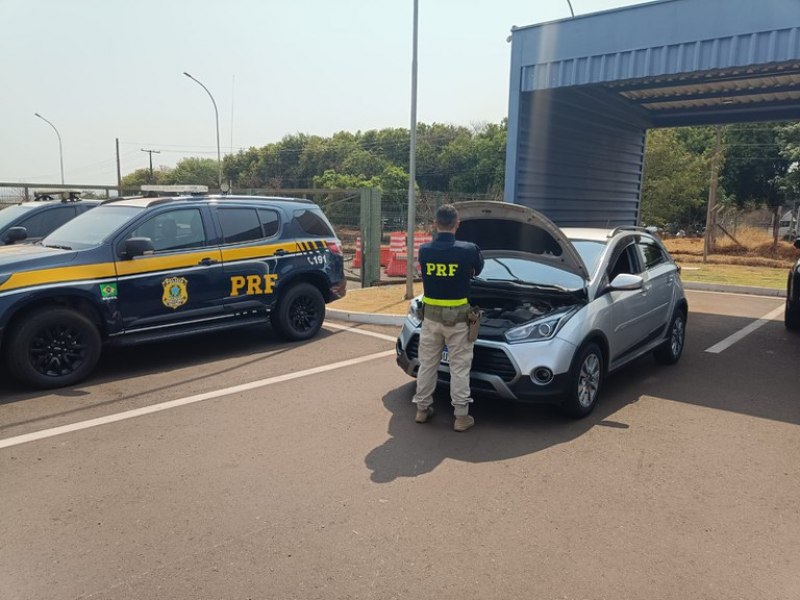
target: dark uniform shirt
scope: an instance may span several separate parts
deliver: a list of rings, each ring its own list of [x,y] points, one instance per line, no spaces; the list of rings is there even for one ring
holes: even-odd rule
[[[424,302],[431,305],[446,306],[458,306],[468,303],[471,277],[480,273],[485,263],[478,247],[473,243],[455,240],[454,233],[438,233],[437,237],[431,242],[421,245],[419,251],[419,256],[424,292]]]

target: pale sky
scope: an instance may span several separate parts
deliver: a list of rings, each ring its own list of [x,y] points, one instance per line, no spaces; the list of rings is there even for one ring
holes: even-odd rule
[[[119,138],[123,174],[148,166],[147,149],[159,150],[153,164],[171,166],[185,156],[217,157],[213,104],[203,88],[181,74],[186,71],[208,86],[218,105],[222,154],[278,141],[287,134],[299,132],[327,136],[335,132],[410,126],[413,0],[0,0],[2,87],[0,94],[0,182],[60,182],[58,139],[49,125],[33,115],[36,111],[54,124],[62,137],[65,178],[68,184],[116,184],[115,138]],[[466,125],[498,121],[507,115],[510,47],[506,40],[511,28],[570,17],[567,0],[419,0],[418,121]],[[634,4],[638,0],[571,0],[576,15]]]

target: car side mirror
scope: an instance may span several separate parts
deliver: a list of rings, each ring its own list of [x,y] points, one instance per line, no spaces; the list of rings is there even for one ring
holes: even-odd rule
[[[136,257],[154,253],[154,246],[152,240],[146,237],[135,237],[125,240],[122,244],[120,250],[120,256],[125,259],[132,259]]]
[[[794,245],[794,247],[800,249],[800,237],[799,237],[795,240]]]
[[[11,244],[23,241],[28,238],[27,230],[25,227],[17,226],[9,229],[4,237],[4,242],[7,244]]]
[[[609,289],[614,290],[638,290],[643,288],[643,278],[638,275],[623,273],[621,273],[614,278],[609,285]]]

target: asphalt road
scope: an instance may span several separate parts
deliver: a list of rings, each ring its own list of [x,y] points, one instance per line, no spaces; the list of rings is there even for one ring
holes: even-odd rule
[[[662,367],[647,356],[609,379],[599,408],[586,420],[570,421],[549,409],[477,399],[475,429],[455,434],[447,398],[438,398],[435,420],[423,426],[413,423],[412,381],[393,364],[394,328],[330,324],[316,340],[301,345],[282,344],[265,329],[108,352],[95,376],[84,385],[47,394],[25,392],[0,375],[0,599],[252,599],[425,598],[624,599],[795,599],[800,597],[800,386],[800,337],[786,332],[777,312],[781,299],[691,292],[687,347],[679,365]]]

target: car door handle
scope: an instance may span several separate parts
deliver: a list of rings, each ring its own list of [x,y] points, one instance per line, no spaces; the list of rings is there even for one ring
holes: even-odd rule
[[[279,249],[274,252],[274,255],[279,256],[283,256],[287,254],[286,250],[282,249]]]
[[[198,262],[198,265],[203,266],[208,266],[219,263],[219,261],[208,257],[205,257]]]

